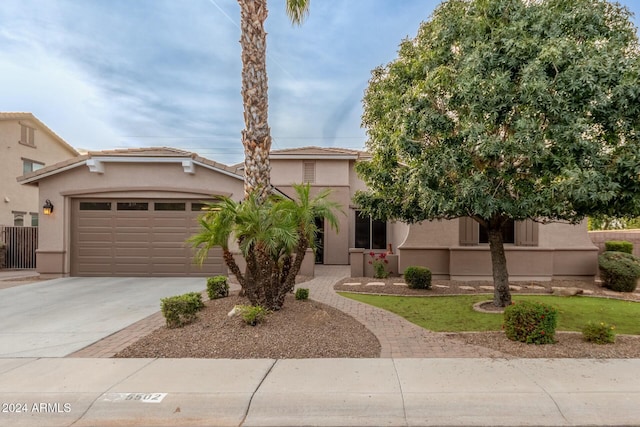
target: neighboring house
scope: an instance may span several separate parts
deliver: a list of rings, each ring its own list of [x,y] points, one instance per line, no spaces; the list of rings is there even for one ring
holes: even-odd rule
[[[41,219],[37,271],[48,276],[82,275],[149,276],[225,274],[220,250],[213,250],[203,271],[192,264],[192,249],[184,245],[186,238],[198,231],[197,217],[203,202],[224,195],[239,201],[243,195],[242,166],[229,167],[181,150],[166,148],[94,152],[38,170],[20,178],[22,184],[37,184],[40,189],[40,206],[48,198],[56,206],[53,214]],[[320,249],[316,255],[315,263],[351,265],[357,276],[366,270],[369,252],[386,252],[390,247],[398,257],[399,272],[412,265],[428,266],[436,277],[466,280],[491,278],[491,265],[486,233],[474,222],[467,218],[411,224],[379,221],[362,214],[352,201],[355,192],[367,188],[354,172],[355,163],[371,158],[366,152],[333,148],[306,147],[271,151],[271,182],[278,191],[290,197],[295,197],[292,183],[310,183],[313,195],[325,188],[332,189],[331,198],[342,205],[344,213],[338,214],[339,232],[320,222]],[[510,275],[514,280],[564,278],[593,279],[596,272],[597,249],[588,237],[586,225],[551,224],[543,225],[527,221],[505,228],[506,250]]]
[[[37,271],[46,276],[204,276],[226,273],[220,249],[213,249],[203,268],[193,264],[193,251],[184,241],[199,230],[197,218],[202,211],[203,203],[214,200],[216,196],[227,196],[240,201],[243,193],[243,178],[235,169],[181,150],[166,148],[144,148],[93,152],[35,171],[20,178],[21,183],[39,186],[40,204],[49,199],[54,205],[53,214],[41,217],[37,259]]]
[[[0,112],[0,183],[0,225],[9,226],[37,226],[41,217],[42,205],[39,201],[37,188],[21,186],[15,179],[22,175],[79,155],[78,152],[31,113],[11,112]]]

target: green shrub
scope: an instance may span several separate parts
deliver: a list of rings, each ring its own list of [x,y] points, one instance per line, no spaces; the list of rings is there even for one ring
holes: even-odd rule
[[[600,277],[605,287],[618,292],[634,292],[637,286],[637,281],[640,277],[640,258],[634,256],[634,255],[622,252],[608,251],[599,256],[599,261]]]
[[[632,254],[633,250],[633,243],[626,241],[605,241],[605,251],[611,251],[622,252]]]
[[[404,279],[408,287],[414,289],[431,289],[431,280],[432,276],[431,272],[427,267],[412,266],[405,269],[404,274]]]
[[[235,306],[239,311],[240,316],[242,317],[245,323],[251,326],[254,326],[263,321],[267,314],[269,314],[269,310],[266,309],[260,306],[243,305]]]
[[[507,337],[514,341],[524,342],[528,344],[541,344],[554,343],[555,330],[557,325],[557,310],[550,306],[542,303],[527,301],[521,301],[506,307],[504,311],[504,327]]]
[[[207,279],[207,293],[210,300],[221,298],[228,297],[229,293],[229,286],[226,276],[219,275]]]
[[[182,295],[170,297],[161,299],[161,309],[168,328],[172,328],[181,327],[192,322],[196,319],[198,311],[204,307],[201,294],[196,292],[192,292]]]
[[[295,294],[295,299],[298,300],[307,300],[309,296],[309,289],[305,288],[297,288]]]
[[[595,323],[589,322],[582,330],[583,337],[585,341],[592,342],[598,344],[615,343],[615,335],[614,326],[603,322],[599,323]]]

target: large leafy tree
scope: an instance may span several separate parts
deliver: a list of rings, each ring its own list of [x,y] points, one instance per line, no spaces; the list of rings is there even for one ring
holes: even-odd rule
[[[278,310],[282,307],[286,294],[294,289],[296,276],[299,272],[307,247],[314,247],[318,230],[315,222],[315,218],[324,218],[330,226],[337,230],[338,224],[336,214],[340,209],[339,205],[329,199],[330,191],[325,189],[312,198],[309,185],[294,185],[296,200],[272,195],[260,201],[253,192],[241,204],[225,197],[219,202],[208,205],[207,211],[200,219],[201,231],[189,239],[192,245],[199,248],[196,258],[201,264],[212,247],[222,247],[224,260],[230,270],[237,278],[246,296],[252,304],[259,305],[272,310]],[[246,261],[246,269],[243,273],[235,261],[229,245],[231,238],[236,238],[241,252]]]
[[[415,38],[402,41],[397,59],[374,70],[364,98],[363,126],[367,129],[371,162],[361,163],[357,168],[371,190],[357,195],[356,201],[373,216],[416,222],[435,219],[472,218],[487,229],[492,262],[496,305],[505,306],[511,303],[506,260],[501,229],[508,220],[564,221],[576,223],[588,215],[636,216],[640,211],[640,69],[638,39],[627,8],[602,0],[449,0],[440,5],[429,20],[422,24]]]
[[[264,23],[268,15],[267,0],[238,0],[241,11],[241,36],[240,41],[242,53],[242,94],[244,109],[244,116],[245,128],[242,132],[242,142],[244,147],[245,161],[245,182],[244,187],[245,197],[255,192],[259,200],[264,200],[270,190],[270,171],[269,154],[271,146],[271,137],[268,122],[268,87],[266,65],[266,32],[264,28]],[[285,0],[287,13],[293,23],[300,24],[308,13],[310,0]]]

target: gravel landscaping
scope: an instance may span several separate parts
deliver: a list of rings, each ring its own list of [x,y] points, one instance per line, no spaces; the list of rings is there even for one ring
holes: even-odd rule
[[[169,329],[165,327],[160,328],[118,353],[115,357],[210,358],[229,358],[233,359],[254,358],[372,358],[379,357],[380,345],[376,337],[365,327],[350,316],[336,309],[311,300],[297,302],[292,295],[288,297],[282,310],[269,314],[264,322],[254,326],[247,326],[239,316],[231,317],[227,315],[236,304],[247,304],[246,299],[240,298],[236,292],[229,297],[206,302],[196,321],[182,328]]]
[[[227,313],[237,304],[246,304],[246,300],[239,297],[236,292],[231,297],[206,302],[206,308],[200,312],[197,321],[182,328],[172,329],[161,327],[119,353],[114,357],[230,358],[328,358],[343,357],[356,358],[379,357],[380,345],[375,336],[365,327],[348,314],[314,301],[296,301],[292,296],[288,298],[282,310],[270,314],[265,322],[254,327],[246,325],[239,317],[228,317]],[[580,333],[557,332],[557,344],[536,346],[511,341],[501,332],[484,332],[480,333],[440,333],[444,338],[493,349],[501,352],[507,357],[538,358],[640,358],[640,337],[618,335],[615,344],[601,345],[584,342]],[[436,280],[432,290],[414,290],[397,284],[403,281],[398,278],[380,280],[368,278],[348,278],[335,285],[336,290],[386,294],[417,295],[431,295],[488,293],[478,286],[491,286],[486,282],[461,282]],[[552,287],[579,287],[594,295],[640,300],[639,293],[625,294],[613,293],[596,284],[570,281],[516,283],[521,288],[513,293],[550,293]],[[364,286],[371,282],[382,282],[376,286]],[[472,286],[479,289],[472,291],[464,286]],[[344,284],[360,282],[358,286]]]

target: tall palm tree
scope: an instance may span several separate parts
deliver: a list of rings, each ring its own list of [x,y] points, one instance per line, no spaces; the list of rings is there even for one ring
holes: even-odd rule
[[[245,161],[245,179],[244,187],[245,199],[251,193],[256,192],[259,201],[265,200],[270,187],[270,172],[269,153],[271,146],[271,137],[268,122],[268,88],[266,66],[266,33],[263,25],[268,15],[267,0],[238,0],[241,12],[241,18],[240,22],[241,34],[240,42],[242,53],[242,87],[241,91],[243,99],[245,128],[242,132],[242,142],[244,147]],[[293,24],[300,24],[308,14],[310,0],[285,0],[287,14]]]

